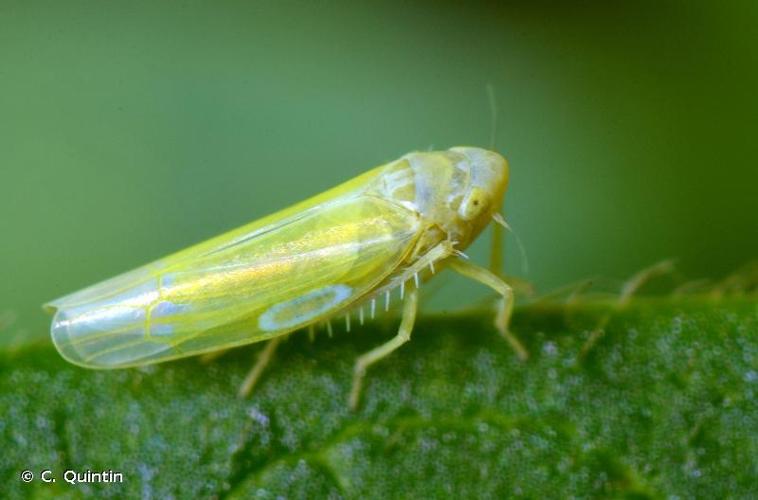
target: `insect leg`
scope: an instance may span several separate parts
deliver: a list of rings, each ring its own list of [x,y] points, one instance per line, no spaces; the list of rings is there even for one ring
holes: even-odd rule
[[[220,350],[213,351],[200,355],[199,359],[202,364],[207,364],[215,361],[228,352],[231,349],[222,349]]]
[[[518,339],[510,332],[508,328],[512,312],[514,299],[511,287],[504,281],[490,271],[471,262],[460,259],[450,259],[448,263],[453,270],[464,276],[479,282],[491,288],[501,295],[502,297],[495,321],[495,325],[501,334],[509,343],[521,360],[528,359],[528,352]]]
[[[674,260],[664,260],[637,273],[626,281],[623,285],[616,303],[614,309],[619,310],[628,304],[634,294],[646,283],[653,278],[661,275],[673,273],[674,269]],[[602,337],[604,336],[606,327],[610,321],[612,313],[610,312],[601,318],[598,324],[585,342],[580,350],[579,358],[584,359]]]
[[[257,382],[260,378],[264,370],[272,359],[278,345],[285,336],[277,336],[268,341],[263,350],[261,351],[255,364],[247,375],[239,389],[238,395],[241,399],[249,396]]]
[[[504,231],[504,227],[497,223],[492,225],[492,228],[489,270],[497,276],[503,276],[503,264],[504,242],[505,236]]]
[[[402,318],[397,335],[384,344],[358,357],[354,366],[354,371],[352,389],[350,394],[349,403],[351,409],[355,410],[358,406],[363,380],[367,370],[370,366],[391,353],[409,340],[416,316],[418,301],[418,290],[412,289],[407,292],[404,300]]]
[[[311,343],[314,342],[315,338],[315,328],[312,324],[308,326],[308,332],[309,340]]]
[[[634,294],[645,284],[655,277],[673,273],[674,269],[674,260],[664,260],[642,270],[630,278],[623,284],[618,300],[618,306],[622,307],[626,305]]]

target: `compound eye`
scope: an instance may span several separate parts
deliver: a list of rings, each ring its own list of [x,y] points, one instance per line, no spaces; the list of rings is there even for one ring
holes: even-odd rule
[[[490,202],[489,194],[481,188],[475,188],[477,187],[471,189],[469,193],[464,198],[458,210],[458,213],[461,218],[466,221],[470,221],[478,217],[489,210]]]

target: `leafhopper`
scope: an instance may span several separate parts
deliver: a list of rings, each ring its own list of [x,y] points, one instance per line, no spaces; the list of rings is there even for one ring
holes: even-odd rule
[[[390,293],[402,296],[402,318],[396,337],[357,358],[349,405],[357,407],[363,379],[367,369],[409,340],[417,311],[419,285],[445,267],[494,289],[501,297],[495,326],[522,357],[526,352],[507,330],[513,302],[512,290],[497,274],[468,260],[463,251],[491,221],[505,224],[499,212],[509,179],[508,163],[500,154],[474,147],[457,147],[442,151],[410,153],[303,202],[149,264],[48,303],[43,307],[54,313],[51,329],[52,341],[66,360],[87,368],[108,369],[146,365],[266,340],[270,341],[243,385],[242,393],[249,392],[284,334],[323,323],[331,327],[330,319],[345,316],[349,329],[351,317],[372,317],[389,303]]]

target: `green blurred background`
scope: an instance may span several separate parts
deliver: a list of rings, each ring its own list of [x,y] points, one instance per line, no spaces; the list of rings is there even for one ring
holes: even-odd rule
[[[500,111],[496,145],[511,161],[512,177],[505,213],[526,246],[531,268],[525,276],[543,290],[594,275],[619,280],[662,258],[677,257],[681,273],[694,278],[723,276],[758,255],[758,3],[754,2],[538,2],[469,3],[247,2],[13,2],[0,0],[0,324],[1,343],[46,336],[48,320],[39,307],[43,302],[144,263],[293,203],[411,150],[490,143],[490,112],[485,87],[492,84]],[[524,276],[519,254],[509,242],[507,265],[511,273]],[[474,248],[475,259],[486,263],[486,241]],[[451,287],[442,286],[437,295],[450,297]]]

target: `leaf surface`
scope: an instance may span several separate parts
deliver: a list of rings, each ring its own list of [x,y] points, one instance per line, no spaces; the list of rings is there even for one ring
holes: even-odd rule
[[[621,311],[602,301],[572,305],[534,305],[518,310],[512,327],[531,352],[530,360],[520,363],[492,327],[490,312],[480,311],[457,315],[421,316],[411,342],[369,371],[361,409],[352,414],[347,406],[354,357],[391,337],[397,322],[382,320],[331,338],[320,332],[312,344],[304,334],[295,334],[282,346],[251,399],[237,400],[236,391],[261,346],[238,349],[207,365],[193,359],[141,369],[90,372],[64,362],[48,343],[2,354],[0,361],[0,482],[8,497],[76,497],[87,493],[112,496],[250,498],[299,497],[481,497],[526,496],[747,497],[758,488],[758,303],[745,298],[716,300],[689,299],[637,299]],[[70,485],[62,477],[66,470],[123,472],[124,483]],[[38,478],[41,470],[52,469],[56,483],[42,483]],[[35,480],[25,485],[18,477],[24,468],[35,472]]]

